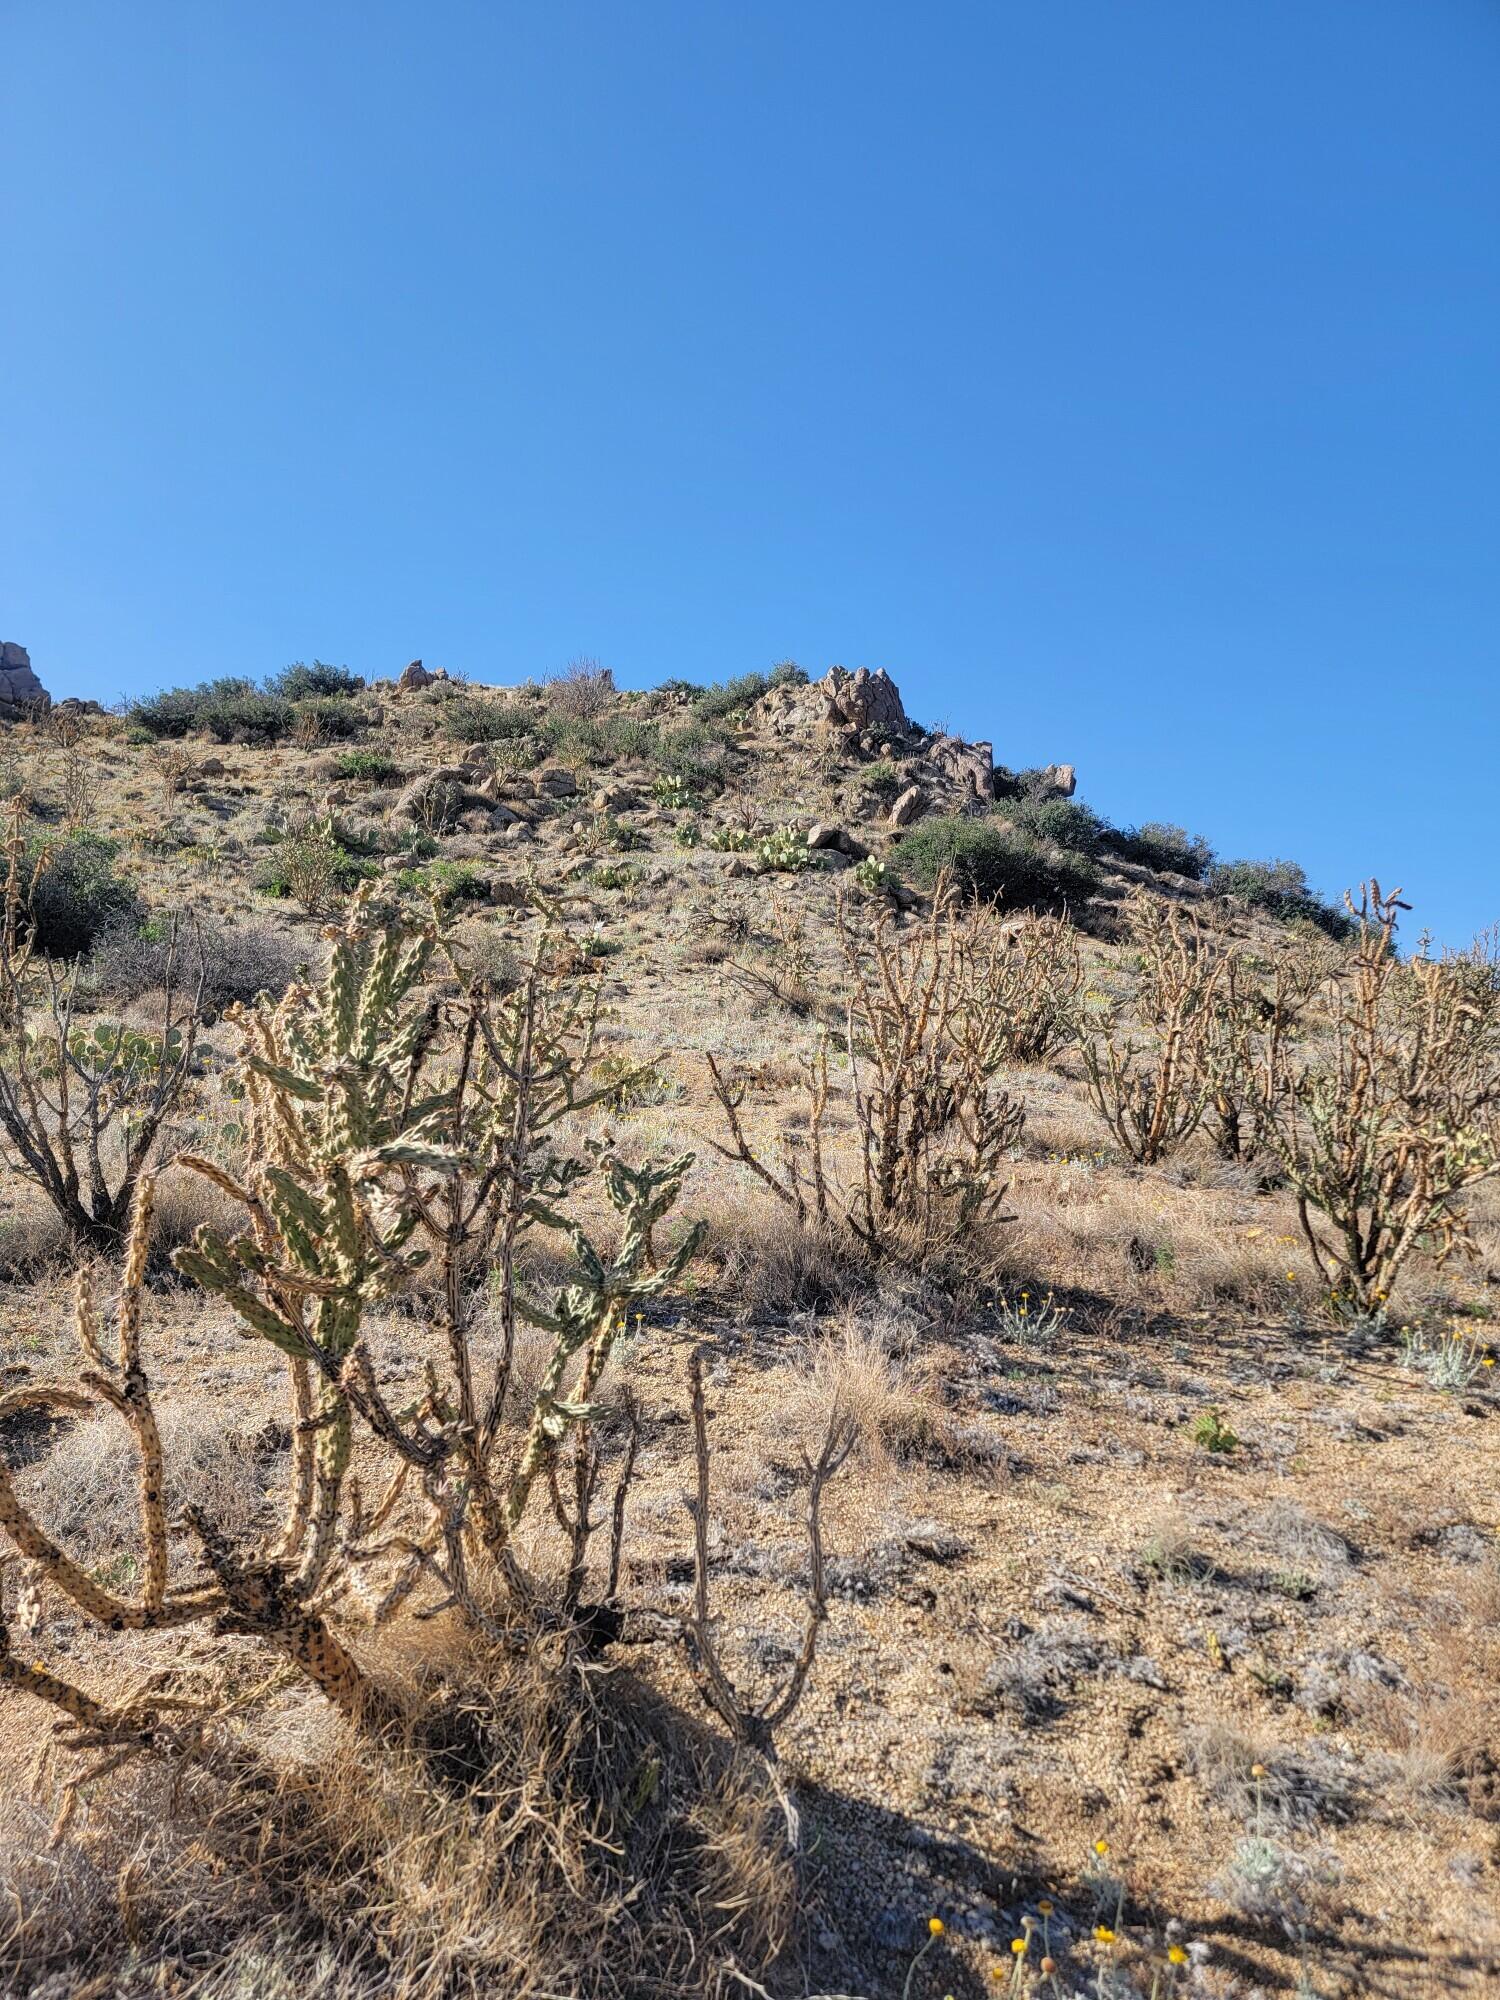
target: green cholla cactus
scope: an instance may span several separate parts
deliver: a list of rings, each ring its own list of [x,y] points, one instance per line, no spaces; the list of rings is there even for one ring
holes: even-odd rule
[[[388,1295],[427,1253],[406,1248],[419,1219],[413,1174],[445,1175],[455,1168],[454,1154],[442,1144],[452,1100],[446,1093],[422,1096],[417,1085],[436,1024],[433,1010],[410,1002],[432,954],[435,933],[366,927],[368,893],[362,891],[333,951],[328,977],[320,991],[294,985],[280,1003],[241,1015],[249,1102],[249,1185],[241,1186],[210,1161],[187,1155],[182,1162],[226,1188],[247,1210],[252,1230],[229,1238],[206,1226],[173,1259],[182,1274],[234,1307],[247,1334],[264,1338],[299,1364],[313,1364],[320,1384],[315,1416],[316,1504],[306,1562],[313,1577],[326,1565],[350,1444],[350,1409],[343,1378],[366,1307]],[[307,1524],[305,1513],[292,1522],[287,1540],[301,1545]]]
[[[663,1265],[656,1266],[653,1229],[675,1203],[694,1155],[685,1154],[671,1161],[633,1169],[611,1154],[601,1161],[607,1197],[624,1219],[624,1234],[614,1259],[606,1265],[580,1224],[533,1201],[530,1212],[537,1221],[568,1236],[584,1280],[560,1291],[550,1312],[518,1297],[517,1310],[530,1322],[555,1335],[555,1345],[536,1397],[525,1449],[508,1497],[507,1511],[512,1527],[520,1520],[537,1477],[550,1465],[573,1426],[590,1421],[597,1413],[590,1402],[632,1302],[660,1293],[679,1276],[698,1249],[706,1225],[697,1223]],[[575,1393],[565,1400],[559,1392],[571,1361],[584,1348],[588,1348]]]

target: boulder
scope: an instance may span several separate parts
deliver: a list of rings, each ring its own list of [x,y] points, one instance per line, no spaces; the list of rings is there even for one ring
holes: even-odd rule
[[[944,735],[934,738],[926,747],[926,758],[934,769],[985,799],[992,799],[994,792],[994,772],[992,744],[985,742],[969,743],[956,736]]]
[[[32,669],[27,648],[13,642],[2,642],[0,646],[0,720],[12,722],[46,711],[52,706],[48,693]]]
[[[884,668],[872,673],[862,666],[852,676],[841,666],[834,666],[818,685],[826,704],[826,721],[860,730],[870,729],[906,735],[909,725],[898,689]]]
[[[574,797],[578,790],[577,780],[573,772],[563,767],[550,767],[537,772],[534,779],[537,795],[558,798]]]
[[[845,828],[827,823],[815,823],[808,833],[807,844],[809,850],[841,855],[855,861],[865,858],[867,850],[856,841]]]
[[[402,672],[396,683],[396,690],[400,693],[407,693],[423,689],[433,684],[440,676],[436,673],[424,668],[421,659],[411,661]]]
[[[476,810],[484,812],[486,826],[494,803],[472,786],[473,773],[467,767],[443,767],[416,776],[405,786],[392,807],[394,818],[418,824],[430,824],[434,831],[448,831],[458,824],[465,813]]]
[[[889,824],[895,828],[902,828],[910,824],[922,814],[927,804],[926,795],[919,786],[913,785],[902,792],[892,805],[888,816]]]
[[[594,793],[591,802],[596,811],[613,813],[638,810],[642,804],[638,794],[626,785],[603,786]]]
[[[1054,764],[1046,767],[1041,776],[1039,790],[1041,797],[1066,799],[1074,796],[1077,781],[1075,767],[1070,764]]]

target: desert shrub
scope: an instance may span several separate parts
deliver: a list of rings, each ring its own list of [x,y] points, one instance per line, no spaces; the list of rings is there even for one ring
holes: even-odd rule
[[[350,851],[331,820],[325,819],[287,831],[276,845],[273,857],[257,873],[255,885],[262,894],[295,901],[311,916],[325,916],[364,879],[377,872],[374,864]]]
[[[434,860],[422,868],[402,870],[396,877],[397,887],[404,892],[433,901],[445,908],[458,903],[488,900],[490,890],[489,877],[473,862],[445,860]]]
[[[265,683],[266,691],[285,700],[296,702],[318,697],[346,698],[362,692],[366,684],[363,678],[344,667],[331,665],[314,660],[309,666],[301,662],[292,663],[279,674],[271,677]]]
[[[398,782],[401,776],[401,769],[392,759],[380,752],[371,750],[360,750],[346,753],[339,757],[333,768],[335,778],[346,781],[358,781],[381,785],[389,785]]]
[[[555,716],[582,720],[598,718],[608,708],[616,693],[612,671],[593,658],[581,657],[573,661],[559,674],[549,677],[544,685],[549,708]]]
[[[22,868],[22,893],[28,902],[30,930],[38,949],[49,957],[71,959],[89,951],[111,925],[138,916],[140,905],[134,888],[113,871],[119,849],[118,842],[86,831],[60,837],[35,840],[28,846]]]
[[[634,716],[608,715],[595,718],[579,718],[553,715],[546,720],[543,730],[554,754],[565,763],[605,767],[622,761],[650,759],[657,745],[657,728],[648,720]]]
[[[1302,866],[1290,861],[1239,861],[1215,863],[1208,872],[1208,886],[1216,893],[1265,912],[1283,921],[1306,920],[1333,938],[1342,939],[1349,935],[1354,926],[1347,912],[1319,899],[1309,887]]]
[[[232,927],[206,923],[191,931],[184,929],[174,943],[169,929],[158,922],[123,921],[111,925],[97,941],[84,973],[89,993],[127,1005],[165,986],[169,970],[175,983],[192,991],[202,979],[200,1006],[204,1015],[218,1015],[235,1002],[248,1003],[262,991],[279,996],[291,981],[305,952],[282,930],[254,921]]]
[[[703,723],[721,722],[734,715],[741,713],[766,692],[771,683],[767,676],[759,673],[749,673],[705,688],[694,700],[694,715]]]
[[[147,738],[180,738],[201,727],[203,715],[210,709],[255,696],[255,685],[251,680],[240,677],[224,677],[191,686],[162,691],[132,702],[126,708],[126,718],[132,729],[144,732]]]
[[[1005,909],[1028,908],[1054,910],[1075,906],[1089,898],[1097,885],[1097,875],[1085,857],[1066,852],[1054,854],[1030,836],[998,819],[970,819],[957,816],[927,820],[903,836],[893,852],[904,870],[917,882],[930,887],[948,870],[957,887]]]
[[[1108,822],[1086,805],[1070,799],[1024,797],[1004,804],[998,809],[1004,818],[1033,839],[1090,857],[1099,854],[1112,832]]]
[[[513,740],[527,736],[536,728],[536,717],[511,704],[469,695],[461,695],[450,700],[443,707],[441,721],[444,732],[454,741],[468,745]]]
[[[716,793],[722,790],[728,775],[730,745],[723,731],[695,722],[660,734],[650,758],[664,778],[678,780],[698,793]]]
[[[295,726],[297,712],[291,703],[279,697],[253,691],[229,695],[205,705],[198,713],[197,726],[219,743],[264,744],[279,741],[291,734]]]
[[[661,683],[654,691],[658,695],[676,699],[694,699],[704,692],[703,686],[680,677],[671,677]]]
[[[788,660],[777,664],[769,671],[768,682],[769,687],[788,686],[804,686],[809,684],[810,677],[807,672],[794,662]]]
[[[358,736],[364,728],[366,719],[357,704],[344,697],[329,696],[301,699],[294,704],[292,730],[301,742],[328,742],[349,740]]]
[[[1105,840],[1106,847],[1126,860],[1159,873],[1170,873],[1202,881],[1214,863],[1213,851],[1203,836],[1189,836],[1183,828],[1168,823],[1148,822],[1138,827],[1112,830]]]

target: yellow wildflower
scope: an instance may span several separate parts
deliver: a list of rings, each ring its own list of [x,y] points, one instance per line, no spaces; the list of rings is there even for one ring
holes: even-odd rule
[[[941,1937],[944,1933],[945,1929],[944,1921],[939,1917],[933,1916],[928,1919],[928,1931],[933,1938]]]

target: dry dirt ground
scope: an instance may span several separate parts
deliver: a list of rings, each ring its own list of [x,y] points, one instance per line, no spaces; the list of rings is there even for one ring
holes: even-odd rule
[[[1010,1991],[1012,1938],[1047,1933],[1066,1991],[1427,1995],[1500,1993],[1500,1406],[1485,1370],[1457,1391],[1437,1386],[1390,1333],[1351,1335],[1324,1322],[1287,1197],[1216,1165],[1202,1136],[1156,1170],[1122,1163],[1068,1062],[1015,1077],[1030,1117],[1014,1161],[1009,1211],[938,1276],[861,1263],[801,1234],[760,1186],[706,1142],[721,1137],[702,1052],[754,1070],[753,1129],[767,1131],[798,1106],[795,1063],[837,991],[829,934],[835,875],[736,877],[733,856],[676,844],[680,813],[653,804],[616,813],[646,844],[599,863],[596,813],[567,800],[538,817],[530,842],[460,831],[442,844],[497,885],[461,922],[492,949],[523,946],[533,918],[507,906],[508,885],[544,880],[605,979],[602,1055],[650,1065],[651,1077],[591,1131],[610,1130],[626,1152],[696,1151],[680,1214],[708,1218],[709,1244],[682,1289],[647,1312],[615,1365],[646,1414],[626,1573],[627,1599],[681,1609],[691,1572],[686,1356],[705,1349],[714,1453],[712,1584],[728,1655],[747,1682],[782,1671],[799,1643],[805,1582],[799,1455],[840,1393],[858,1410],[861,1441],[826,1505],[830,1611],[809,1691],[780,1740],[807,1844],[802,1924],[775,1991],[898,1995],[924,1942],[911,1996]],[[94,825],[117,836],[150,904],[283,929],[315,958],[318,924],[249,890],[259,829],[310,805],[355,810],[326,749],[215,749],[223,772],[166,790],[154,754],[117,733],[88,740]],[[176,1477],[247,1526],[272,1502],[284,1440],[278,1369],[211,1304],[167,1278],[150,1295],[146,1336]],[[6,1445],[58,1536],[110,1571],[131,1477],[92,1423]],[[47,1250],[47,1218],[13,1178],[0,1197],[6,1259],[0,1368],[70,1369],[66,1272],[25,1264]],[[771,826],[847,809],[859,772],[743,738],[739,792]],[[181,1649],[234,1649],[205,1635],[105,1643],[53,1603],[39,1642],[50,1661],[95,1689],[114,1690]],[[1399,1318],[1432,1329],[1461,1311],[1482,1332],[1495,1300],[1500,1203],[1478,1204],[1479,1261],[1412,1273]],[[51,1718],[0,1693],[7,1849],[42,1844],[59,1774],[30,1775]],[[385,1380],[417,1378],[426,1336],[419,1309],[388,1311],[374,1343]],[[408,773],[454,756],[416,704],[379,739]],[[314,1699],[283,1686],[266,1692],[253,1727],[315,1736]],[[56,802],[70,749],[15,734],[34,795]],[[645,1672],[686,1710],[695,1697],[675,1653],[655,1648]],[[177,1138],[203,1139],[225,1116],[211,1073]],[[736,967],[783,975],[790,936],[801,974],[791,1003]],[[167,1178],[168,1231],[181,1235],[203,1208]],[[1097,980],[1112,978],[1118,955],[1097,937],[1087,945]],[[390,791],[354,802],[371,821],[390,807]]]

